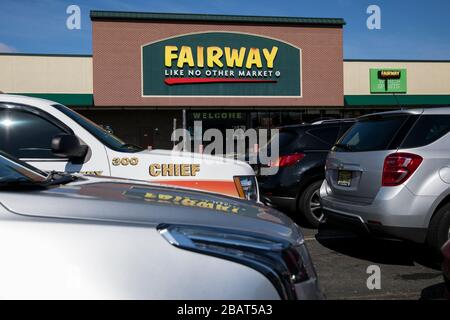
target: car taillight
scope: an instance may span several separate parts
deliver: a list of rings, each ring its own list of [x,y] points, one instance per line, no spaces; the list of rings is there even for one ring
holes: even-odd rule
[[[272,162],[270,166],[275,167],[285,167],[290,166],[295,164],[299,161],[303,159],[305,156],[305,154],[301,153],[294,153],[296,154],[284,155],[279,157],[276,161]]]
[[[401,184],[405,181],[412,175],[422,162],[423,158],[417,155],[408,153],[394,153],[387,156],[384,162],[382,181],[382,186],[396,186]]]

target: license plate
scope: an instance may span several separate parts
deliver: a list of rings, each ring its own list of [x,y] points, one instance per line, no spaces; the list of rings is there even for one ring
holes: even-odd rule
[[[338,171],[338,179],[337,184],[341,186],[350,187],[351,185],[352,174],[351,171]]]

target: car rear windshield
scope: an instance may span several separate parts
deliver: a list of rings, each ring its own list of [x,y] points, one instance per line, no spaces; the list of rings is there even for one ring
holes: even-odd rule
[[[418,120],[404,141],[401,145],[401,148],[414,148],[424,146],[430,144],[435,141],[447,134],[450,130],[450,115],[422,115]]]
[[[311,129],[307,131],[308,134],[313,136],[321,142],[326,145],[328,150],[334,145],[338,137],[340,127],[338,126],[332,126],[328,127],[329,126],[322,128],[317,128]]]
[[[368,151],[387,150],[393,147],[391,142],[397,139],[397,135],[401,130],[403,126],[410,116],[407,114],[397,114],[393,115],[378,115],[370,116],[359,121],[348,131],[344,135],[332,149],[336,151],[352,151],[357,152]]]
[[[279,148],[279,153],[282,154],[286,154],[290,153],[294,151],[298,148],[297,142],[297,138],[298,136],[296,132],[282,129],[278,133],[273,136],[267,145],[263,148],[264,152],[268,152],[269,156],[272,149],[272,144],[274,144],[277,138],[278,139]]]

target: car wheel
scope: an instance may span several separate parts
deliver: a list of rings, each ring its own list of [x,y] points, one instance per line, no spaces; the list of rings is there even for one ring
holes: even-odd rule
[[[299,212],[307,221],[312,227],[318,228],[324,217],[321,207],[320,202],[320,188],[322,184],[322,181],[316,181],[307,187],[302,194],[299,199],[299,207],[298,205]]]
[[[440,250],[446,241],[450,239],[450,202],[439,209],[432,218],[428,229],[427,242],[428,246],[437,254],[440,255]]]

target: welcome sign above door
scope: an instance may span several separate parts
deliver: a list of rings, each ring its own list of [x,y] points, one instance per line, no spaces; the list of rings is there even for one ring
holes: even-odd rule
[[[277,96],[301,97],[301,50],[287,43],[278,40],[250,34],[222,32],[208,32],[184,35],[148,44],[142,46],[142,96],[149,96]]]

